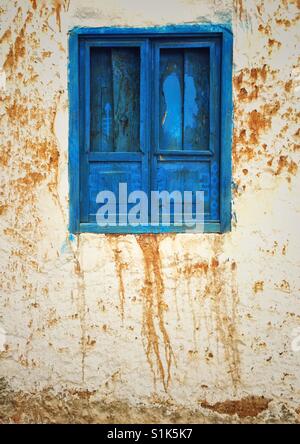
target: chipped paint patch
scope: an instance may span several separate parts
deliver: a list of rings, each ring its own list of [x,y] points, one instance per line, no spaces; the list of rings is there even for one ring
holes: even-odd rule
[[[259,397],[251,396],[252,397],[247,397],[240,400],[229,400],[211,405],[205,401],[201,403],[201,407],[217,412],[221,414],[232,415],[236,415],[240,418],[252,417],[256,417],[264,411],[267,410],[271,400],[263,397],[263,396]]]
[[[253,289],[254,293],[262,292],[264,289],[264,282],[262,281],[258,281],[254,283]]]

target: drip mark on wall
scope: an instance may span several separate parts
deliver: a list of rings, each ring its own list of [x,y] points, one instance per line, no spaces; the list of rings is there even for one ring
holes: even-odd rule
[[[107,238],[111,246],[113,252],[114,258],[114,262],[118,281],[119,287],[120,310],[122,321],[124,320],[125,295],[125,289],[123,277],[123,271],[128,268],[128,264],[123,262],[121,256],[122,250],[120,249],[118,241],[119,237],[118,235],[108,235]]]
[[[164,314],[168,307],[165,303],[163,298],[165,289],[162,274],[162,267],[159,249],[159,236],[153,235],[142,235],[136,237],[138,243],[141,249],[143,256],[145,278],[144,279],[144,286],[142,290],[143,302],[143,322],[142,331],[145,341],[145,348],[147,359],[153,373],[155,382],[158,374],[163,384],[166,391],[171,378],[171,368],[172,362],[175,362],[175,358],[168,333],[165,324]],[[163,359],[161,352],[162,347],[164,351]],[[157,368],[155,369],[154,360]]]

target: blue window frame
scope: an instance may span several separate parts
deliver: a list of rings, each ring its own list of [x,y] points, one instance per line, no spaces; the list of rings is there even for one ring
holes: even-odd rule
[[[114,28],[78,28],[71,31],[69,42],[69,91],[70,113],[69,162],[70,194],[70,231],[74,233],[85,232],[109,232],[130,233],[184,231],[183,227],[141,225],[134,227],[130,226],[102,227],[96,223],[97,204],[96,197],[100,190],[111,190],[117,195],[119,183],[127,183],[128,191],[142,190],[149,195],[151,190],[182,191],[204,191],[205,232],[227,232],[231,226],[231,144],[232,122],[232,33],[224,26],[194,25],[140,29]]]

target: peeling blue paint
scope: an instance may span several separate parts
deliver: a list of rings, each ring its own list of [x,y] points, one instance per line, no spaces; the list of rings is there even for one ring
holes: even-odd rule
[[[60,249],[60,253],[62,254],[69,253],[70,249],[70,243],[76,242],[76,236],[74,234],[70,233],[68,235],[68,240],[65,240],[62,245]]]
[[[134,28],[118,27],[101,27],[97,28],[85,27],[75,27],[70,30],[69,33],[75,35],[83,35],[120,34],[133,34],[137,35],[152,34],[175,34],[176,37],[181,34],[194,33],[199,35],[199,33],[204,34],[206,33],[210,35],[227,32],[232,34],[232,24],[229,22],[226,23],[216,24],[205,23],[181,24],[150,27],[138,27]]]

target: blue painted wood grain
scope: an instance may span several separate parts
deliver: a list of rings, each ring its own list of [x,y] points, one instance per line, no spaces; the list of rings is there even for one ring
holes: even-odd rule
[[[209,220],[210,216],[210,162],[208,161],[195,162],[190,160],[188,157],[179,162],[165,159],[159,162],[156,177],[156,185],[158,190],[161,191],[165,190],[171,193],[174,191],[180,191],[182,194],[186,191],[190,191],[194,192],[199,191],[204,191],[204,210],[206,219]],[[193,213],[195,217],[195,205]]]
[[[114,208],[112,208],[112,214],[115,213],[117,222],[120,214],[119,209],[119,202],[118,198],[119,194],[119,184],[124,183],[128,184],[128,194],[133,191],[142,189],[143,176],[142,171],[142,166],[141,162],[106,162],[102,163],[96,162],[91,162],[90,167],[89,181],[88,188],[90,204],[89,218],[89,222],[96,223],[96,214],[99,206],[96,202],[97,195],[101,190],[111,191],[115,194],[117,205],[115,209],[118,212],[114,213]],[[130,209],[134,205],[128,205],[128,212]]]
[[[183,150],[209,150],[209,107],[210,85],[209,75],[210,69],[209,49],[197,49],[193,48],[184,50],[184,120],[183,125],[184,129]]]
[[[81,222],[86,223],[96,223],[96,214],[99,206],[96,202],[96,197],[100,191],[110,191],[114,193],[117,199],[116,215],[120,216],[118,196],[119,183],[124,183],[128,184],[128,193],[137,190],[148,190],[148,168],[144,132],[140,130],[140,120],[145,121],[146,109],[146,100],[140,100],[140,89],[147,91],[146,79],[144,74],[146,61],[146,43],[124,48],[122,41],[120,46],[115,43],[113,47],[102,46],[101,41],[99,46],[83,45],[83,53],[81,61],[82,71],[84,75],[81,86],[86,103],[85,110],[83,134],[85,139],[90,138],[89,149],[81,153],[81,181],[83,196],[81,207]],[[90,124],[90,134],[87,136],[87,128]]]
[[[112,51],[113,99],[114,113],[113,123],[114,127],[114,150],[120,152],[128,152],[139,151],[140,147],[140,135],[139,131],[140,125],[140,57],[138,48],[114,48]]]
[[[114,150],[113,125],[114,107],[113,96],[112,53],[111,49],[107,48],[91,48],[90,65],[90,108],[91,118],[90,141],[91,151],[100,151],[109,152]]]
[[[140,57],[138,48],[105,48],[91,47],[90,78],[90,110],[91,118],[90,141],[91,151],[96,151],[109,152],[113,151],[120,152],[126,152],[139,151],[140,145],[140,136],[139,132],[140,122]]]

